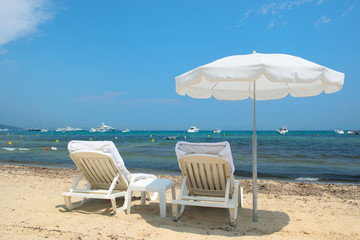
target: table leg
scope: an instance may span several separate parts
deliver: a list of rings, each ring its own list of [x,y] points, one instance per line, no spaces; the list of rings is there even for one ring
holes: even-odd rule
[[[124,201],[124,207],[126,207],[126,213],[129,214],[130,214],[131,205],[132,197],[132,189],[130,189],[132,188],[128,189],[128,194]]]
[[[141,191],[141,205],[146,205],[146,191]]]
[[[159,190],[159,202],[160,212],[160,216],[161,218],[165,218],[166,216],[166,192],[164,188],[160,189]]]

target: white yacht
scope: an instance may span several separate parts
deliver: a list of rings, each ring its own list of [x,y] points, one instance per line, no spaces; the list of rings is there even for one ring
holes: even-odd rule
[[[73,132],[80,131],[84,131],[84,129],[78,128],[73,128],[69,126],[64,127],[66,128],[58,128],[57,127],[56,132]]]
[[[9,131],[9,129],[5,128],[4,129],[0,129],[0,131]]]
[[[89,130],[91,131],[89,132],[102,132],[115,131],[116,129],[110,126],[108,126],[103,123],[100,126],[96,127],[96,129],[93,128]]]
[[[214,133],[221,133],[221,129],[217,128],[215,128],[214,131]]]
[[[41,132],[48,132],[48,130],[46,129],[41,129],[40,133]]]
[[[124,133],[130,132],[130,130],[126,128],[125,129],[121,131]]]
[[[283,126],[283,127],[276,130],[278,132],[281,134],[289,133],[288,132],[288,130],[286,126]]]
[[[340,134],[344,134],[344,130],[342,129],[337,129],[333,131],[337,132],[336,133]]]
[[[83,129],[79,128],[73,128],[68,126],[64,128],[63,131],[64,132],[70,132],[81,131],[85,131]]]
[[[200,129],[197,128],[193,126],[191,126],[188,130],[187,132],[190,133],[194,133],[199,132]]]

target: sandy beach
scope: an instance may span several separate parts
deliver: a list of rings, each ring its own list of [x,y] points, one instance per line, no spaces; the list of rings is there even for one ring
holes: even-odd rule
[[[273,181],[259,181],[259,223],[252,222],[252,205],[251,182],[247,180],[240,180],[244,190],[244,208],[240,209],[235,228],[229,227],[229,213],[225,209],[186,207],[184,214],[178,222],[173,222],[171,216],[170,191],[167,192],[167,217],[163,219],[159,217],[159,206],[157,201],[151,202],[144,206],[140,206],[140,194],[136,193],[132,201],[131,215],[127,215],[122,211],[114,216],[110,216],[111,201],[101,200],[88,200],[86,204],[75,210],[68,212],[64,211],[64,201],[61,193],[68,190],[73,183],[78,173],[76,169],[55,169],[35,167],[0,165],[0,187],[1,191],[0,200],[1,211],[0,226],[0,239],[230,239],[360,239],[360,185],[348,185],[297,183]],[[181,177],[161,175],[158,177],[174,180],[178,195]],[[123,200],[119,199],[118,204],[122,204]]]

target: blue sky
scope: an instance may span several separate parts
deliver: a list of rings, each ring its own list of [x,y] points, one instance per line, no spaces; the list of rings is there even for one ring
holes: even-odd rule
[[[134,130],[185,130],[194,125],[203,130],[215,128],[241,130],[252,130],[252,100],[236,101],[219,101],[212,99],[201,100],[177,95],[175,91],[175,77],[196,67],[230,55],[248,54],[255,50],[260,53],[283,53],[297,56],[345,73],[345,83],[341,92],[306,98],[294,98],[289,96],[281,100],[257,101],[257,128],[261,130],[274,130],[286,124],[290,130],[332,130],[337,128],[360,129],[359,93],[360,87],[360,1],[354,0],[228,1],[111,1],[79,0],[75,1],[21,0],[0,0],[0,123],[24,128],[33,127],[42,128],[45,120],[46,128],[52,129],[68,126],[86,128],[96,127],[102,122],[120,129],[127,128]]]

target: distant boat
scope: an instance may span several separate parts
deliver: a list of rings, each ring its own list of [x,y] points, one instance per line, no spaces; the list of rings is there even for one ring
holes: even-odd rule
[[[73,128],[68,126],[64,128],[63,131],[64,132],[73,132],[80,131],[84,131],[84,129],[78,128]]]
[[[0,131],[9,131],[9,129],[5,128],[4,129],[0,129]]]
[[[359,134],[359,131],[357,130],[351,130],[346,133],[350,134],[355,135]]]
[[[91,132],[96,132],[98,131],[94,128],[92,128],[88,131]]]
[[[41,131],[41,129],[33,128],[28,128],[27,131]]]
[[[215,128],[214,131],[214,133],[221,133],[221,129],[217,128]]]
[[[101,125],[95,128],[92,128],[88,131],[91,132],[103,132],[116,131],[116,129],[110,126],[106,125],[103,122]]]
[[[64,127],[66,128],[58,128],[57,127],[56,132],[73,132],[80,131],[84,131],[84,129],[78,128],[73,128],[69,126]]]
[[[130,130],[126,128],[125,129],[121,131],[124,133],[130,132]]]
[[[340,134],[344,134],[344,133],[343,129],[337,129],[333,131],[337,132],[336,133]]]
[[[42,133],[47,132],[48,132],[48,131],[45,126],[45,115],[44,118],[44,125],[43,130],[42,128],[40,132],[44,132]]]
[[[278,132],[281,134],[289,133],[288,132],[288,130],[286,126],[283,126],[283,127],[276,130]]]
[[[164,137],[164,139],[169,140],[176,140],[177,138],[177,136],[167,136],[169,137]]]
[[[190,133],[195,133],[199,132],[200,129],[197,128],[193,126],[191,126],[188,130],[187,132]]]

